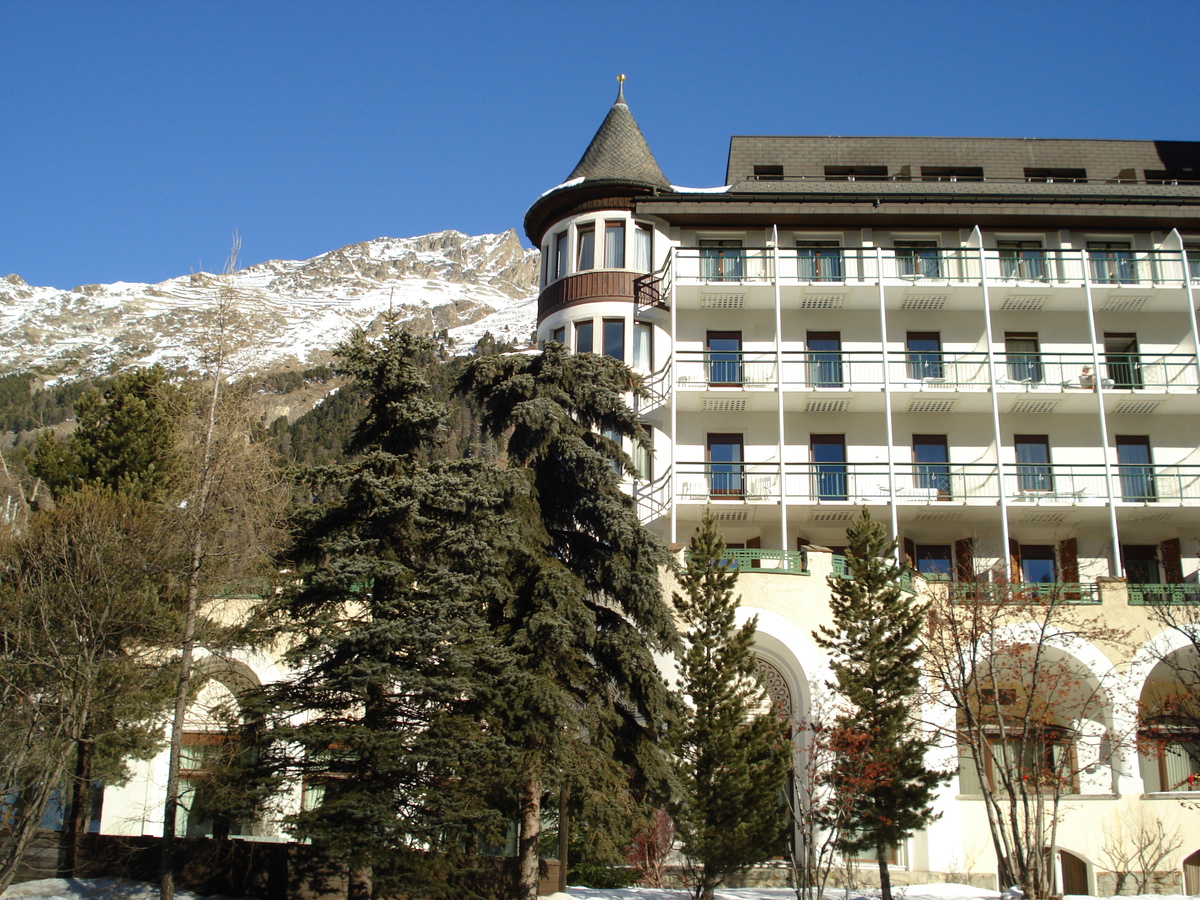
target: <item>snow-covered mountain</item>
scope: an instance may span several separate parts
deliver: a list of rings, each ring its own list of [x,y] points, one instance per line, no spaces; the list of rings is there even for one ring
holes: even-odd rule
[[[403,239],[383,238],[351,245],[302,261],[273,260],[241,269],[231,277],[239,309],[250,325],[256,369],[266,371],[321,361],[356,326],[368,327],[390,308],[425,334],[447,328],[459,348],[468,349],[485,331],[520,344],[528,343],[536,318],[537,251],[522,248],[514,230],[498,235],[469,236],[453,231]],[[197,339],[214,309],[220,279],[208,273],[194,273],[152,285],[122,282],[65,289],[29,286],[16,274],[0,280],[0,374],[34,369],[52,378],[104,373],[159,362],[171,368],[196,362]]]

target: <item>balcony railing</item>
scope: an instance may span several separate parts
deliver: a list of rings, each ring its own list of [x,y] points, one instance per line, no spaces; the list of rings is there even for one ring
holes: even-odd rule
[[[1200,584],[1184,583],[1162,584],[1137,584],[1129,583],[1128,588],[1128,601],[1130,605],[1183,604],[1200,604]]]
[[[739,283],[774,282],[777,258],[779,283],[812,284],[848,284],[880,281],[978,284],[984,276],[993,282],[1077,286],[1088,280],[1097,285],[1136,285],[1144,287],[1180,287],[1186,282],[1183,254],[1178,251],[1043,249],[991,249],[920,247],[855,248],[839,247],[786,248],[754,247],[675,248],[676,275],[679,283]],[[1189,259],[1186,274],[1196,281],[1200,276],[1200,262]]]
[[[784,351],[778,356],[771,351],[712,352],[708,351],[676,351],[678,383],[682,390],[712,386],[754,388],[775,386],[778,374],[785,388],[824,390],[881,390],[884,384],[884,357],[881,351]],[[1196,358],[1193,354],[1144,354],[1100,352],[1100,377],[1095,377],[1095,357],[1090,353],[998,353],[994,353],[998,390],[1060,393],[1099,390],[1131,390],[1157,392],[1195,392],[1198,384]],[[944,390],[982,392],[991,388],[987,353],[977,351],[962,353],[897,349],[888,353],[887,374],[893,389],[931,391]]]
[[[1108,502],[1108,487],[1104,465],[1005,464],[1002,484],[997,465],[923,461],[898,463],[893,468],[895,502],[905,505],[929,505],[943,503],[991,505],[999,501],[1002,489],[1010,503],[1036,505],[1095,505]],[[803,463],[692,463],[678,463],[677,499],[682,502],[721,500],[778,501],[782,487],[788,500],[823,503],[887,504],[893,496],[887,465],[880,463],[825,462]],[[1112,465],[1112,495],[1117,502],[1174,506],[1200,504],[1200,465]]]
[[[760,572],[779,574],[809,575],[806,555],[800,551],[793,551],[752,548],[730,548],[726,550],[724,559],[728,564],[728,568],[736,568],[741,574]]]
[[[1062,602],[1081,605],[1099,605],[1101,601],[1097,585],[1093,583],[1041,582],[1036,583],[1026,582],[994,583],[989,582],[948,582],[946,585],[950,599],[962,602],[976,600],[987,602]]]

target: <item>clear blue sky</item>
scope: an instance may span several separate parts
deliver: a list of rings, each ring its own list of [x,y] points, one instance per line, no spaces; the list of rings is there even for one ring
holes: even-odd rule
[[[1200,0],[1041,0],[702,2],[302,2],[181,2],[0,0],[0,276],[13,272],[38,285],[157,280],[221,265],[235,227],[243,235],[243,262],[306,257],[378,235],[409,236],[450,228],[476,234],[518,227],[531,201],[570,172],[615,97],[615,74],[627,73],[626,97],[666,175],[677,185],[721,184],[732,134],[815,134],[1200,139]]]

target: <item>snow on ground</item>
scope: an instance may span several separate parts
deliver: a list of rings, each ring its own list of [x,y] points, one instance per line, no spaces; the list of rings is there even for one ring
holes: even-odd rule
[[[125,900],[156,900],[159,893],[157,885],[113,879],[60,879],[56,878],[20,883],[0,895],[0,900]],[[998,900],[1000,892],[960,884],[948,883],[907,886],[893,885],[893,896],[898,900]],[[643,888],[605,889],[569,887],[567,892],[551,894],[546,900],[686,900],[691,896],[687,891]],[[741,889],[717,889],[714,900],[795,900],[795,891],[785,888],[745,888]],[[840,888],[825,891],[825,900],[878,900],[879,889],[861,889],[848,893]],[[1112,898],[1112,900],[1187,900],[1181,895],[1140,895],[1131,897]],[[175,896],[181,900],[228,900],[217,896],[203,898],[191,892],[179,890]],[[1062,900],[1097,900],[1083,895],[1068,895]]]
[[[39,900],[156,900],[160,895],[158,885],[107,878],[85,879],[50,878],[16,884],[0,895],[0,900],[14,900],[27,898]],[[175,897],[179,900],[227,900],[218,896],[204,897],[185,890],[176,890]]]

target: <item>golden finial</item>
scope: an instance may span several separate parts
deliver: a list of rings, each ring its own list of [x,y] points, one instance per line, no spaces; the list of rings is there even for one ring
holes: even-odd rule
[[[626,75],[624,74],[619,74],[617,77],[618,82],[623,84],[623,83],[626,79]]]
[[[625,102],[623,94],[623,85],[626,78],[625,74],[618,74],[617,79],[619,86],[617,98],[615,103],[620,104],[624,104]]]

